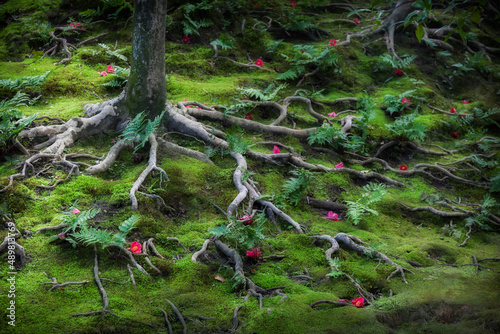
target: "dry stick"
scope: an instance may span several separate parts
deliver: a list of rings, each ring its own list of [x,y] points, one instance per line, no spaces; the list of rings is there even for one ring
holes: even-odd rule
[[[162,308],[158,308],[163,312],[165,321],[167,325],[169,334],[173,334],[173,332],[171,324],[169,320],[168,321],[168,316],[166,312],[166,310],[165,312]]]
[[[21,151],[21,153],[25,155],[30,156],[29,151],[21,144],[17,138],[14,138],[12,141],[13,145],[20,151]]]
[[[183,327],[183,334],[186,334],[187,332],[187,327],[185,322],[183,318],[181,313],[180,313],[176,307],[171,301],[167,299],[167,301],[173,310],[177,317],[181,323]]]
[[[56,277],[55,279],[54,277],[52,282],[44,282],[41,284],[50,284],[54,285],[48,290],[51,291],[52,291],[56,289],[57,288],[66,286],[71,285],[83,285],[89,282],[87,280],[79,282],[72,282],[58,283]]]
[[[86,43],[93,40],[97,39],[106,35],[110,33],[103,33],[94,37],[92,37],[77,44],[76,47],[77,48]]]
[[[472,258],[474,262],[475,268],[475,276],[479,275],[478,274],[479,266],[477,259],[475,255],[472,255]]]
[[[148,167],[144,170],[132,186],[130,192],[130,198],[132,202],[132,210],[137,212],[138,206],[137,197],[136,199],[135,193],[139,188],[142,184],[148,175],[154,170],[158,171],[164,176],[167,181],[168,177],[165,171],[156,165],[157,161],[156,155],[157,151],[158,144],[156,138],[154,134],[151,134],[148,139],[151,145],[150,150],[150,154],[148,163]]]
[[[240,309],[244,307],[244,305],[238,305],[233,312],[233,325],[229,330],[230,332],[234,332],[238,329],[239,325],[238,318],[238,313]]]
[[[133,284],[134,288],[138,288],[137,287],[134,276],[133,272],[133,268],[127,263],[127,268]]]

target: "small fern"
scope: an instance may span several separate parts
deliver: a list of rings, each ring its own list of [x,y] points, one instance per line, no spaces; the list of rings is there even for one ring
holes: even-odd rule
[[[371,183],[363,187],[364,192],[361,197],[355,201],[346,201],[349,208],[346,213],[347,218],[351,220],[354,225],[357,225],[363,219],[366,214],[372,214],[378,216],[378,211],[374,210],[370,206],[380,201],[387,193],[385,185],[381,184],[375,184]]]
[[[298,204],[302,198],[303,194],[309,185],[311,181],[313,175],[310,171],[303,169],[297,169],[292,171],[292,174],[297,177],[293,177],[286,181],[282,187],[282,193],[290,202],[294,207]]]
[[[129,122],[127,126],[120,135],[123,138],[122,141],[127,141],[132,140],[138,142],[133,151],[135,153],[146,144],[149,139],[149,137],[156,129],[160,124],[165,114],[166,110],[164,110],[161,114],[156,117],[153,121],[149,120],[146,123],[145,119],[146,115],[144,112],[137,114],[135,118]]]
[[[279,85],[277,88],[276,85],[272,83],[263,91],[259,89],[253,88],[240,88],[239,90],[241,93],[246,95],[251,98],[262,101],[270,101],[276,98],[277,95],[280,90],[286,88],[286,84]]]
[[[219,39],[217,39],[209,43],[211,44],[211,45],[220,47],[221,48],[224,50],[228,50],[234,48],[234,46],[232,40],[227,40],[223,38]]]
[[[392,132],[398,136],[404,137],[412,141],[422,141],[425,139],[427,130],[426,126],[417,120],[418,115],[415,113],[403,116],[399,118],[392,124],[386,124],[386,127]]]
[[[328,124],[324,123],[321,127],[319,127],[309,135],[308,140],[309,145],[317,144],[322,145],[327,143],[332,144],[337,148],[339,143],[343,143],[347,138],[347,134],[343,133],[339,130]]]
[[[0,88],[4,88],[16,91],[25,89],[40,88],[45,81],[48,75],[52,71],[48,71],[42,75],[36,76],[28,76],[16,79],[4,79],[0,80]]]

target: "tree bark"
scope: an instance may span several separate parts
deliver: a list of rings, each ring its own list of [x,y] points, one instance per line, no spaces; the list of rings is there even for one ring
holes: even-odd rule
[[[134,21],[132,49],[131,71],[126,88],[126,98],[124,102],[124,106],[129,115],[133,117],[137,114],[144,111],[147,115],[147,118],[152,119],[158,115],[165,109],[166,96],[165,65],[165,41],[166,19],[167,0],[136,0],[134,6],[133,21]]]

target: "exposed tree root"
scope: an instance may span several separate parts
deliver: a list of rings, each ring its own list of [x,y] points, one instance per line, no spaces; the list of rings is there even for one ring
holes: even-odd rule
[[[343,204],[330,201],[325,201],[310,197],[304,197],[303,200],[313,207],[320,208],[328,210],[347,210],[349,207]]]
[[[442,217],[453,218],[463,218],[469,216],[470,216],[470,214],[461,212],[453,212],[441,211],[429,206],[417,207],[412,208],[403,203],[399,202],[397,202],[407,210],[412,212],[425,211],[438,215]],[[472,214],[475,212],[471,212]]]
[[[310,304],[309,304],[311,308],[313,308],[320,304],[321,304],[325,303],[343,307],[344,306],[351,306],[356,307],[350,303],[346,302],[335,301],[327,300],[319,300],[315,302]]]
[[[133,272],[133,268],[128,264],[127,265],[127,269],[129,273],[131,280],[133,284],[134,288],[138,288],[137,287],[135,279]]]
[[[467,243],[471,236],[472,228],[472,226],[469,226],[469,229],[463,242],[457,245],[459,247],[465,247]],[[477,276],[477,273],[476,274]]]
[[[236,332],[239,326],[238,315],[239,310],[245,306],[246,305],[240,305],[236,307],[233,312],[233,326],[227,331],[232,332]]]
[[[183,327],[183,334],[187,334],[187,326],[182,315],[178,310],[176,306],[169,300],[167,298],[167,301],[173,310],[177,317],[181,323]]]
[[[58,288],[70,285],[83,285],[89,282],[87,280],[79,282],[72,282],[58,283],[56,277],[52,278],[52,282],[45,282],[41,284],[50,284],[54,285],[49,289],[49,291],[53,291]]]
[[[163,312],[165,321],[168,329],[169,334],[173,334],[173,332],[171,324],[168,318],[168,316],[166,312],[166,311],[161,308],[158,308]]]
[[[53,226],[43,227],[37,230],[36,233],[42,232],[43,231],[52,230],[56,230],[64,228],[68,226],[68,224],[59,224],[61,225]]]

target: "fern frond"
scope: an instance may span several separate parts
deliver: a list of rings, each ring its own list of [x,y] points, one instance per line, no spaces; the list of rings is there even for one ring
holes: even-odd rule
[[[112,235],[108,232],[104,230],[99,230],[90,226],[89,228],[83,228],[77,232],[73,232],[72,235],[77,241],[82,243],[87,246],[93,244],[99,243],[102,244],[103,248],[109,245],[112,238]]]
[[[76,215],[71,213],[66,213],[62,218],[64,223],[68,224],[68,228],[64,231],[66,232],[70,230],[74,232],[77,228],[86,228],[87,226],[87,220],[89,220],[95,217],[100,211],[100,209],[93,209],[93,208],[86,211],[83,211]]]
[[[137,114],[135,118],[129,122],[127,126],[120,135],[120,137],[124,138],[121,140],[125,141],[128,140],[133,139],[139,135],[139,133],[141,133],[145,126],[145,119],[146,115],[144,112],[140,112],[142,113]]]

